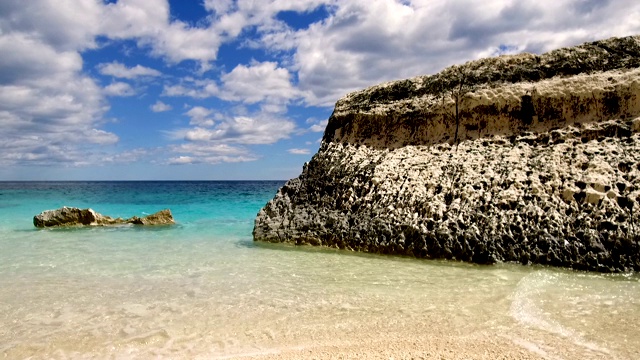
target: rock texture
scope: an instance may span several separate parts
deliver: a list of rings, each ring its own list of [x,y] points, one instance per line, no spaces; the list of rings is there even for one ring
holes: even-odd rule
[[[486,264],[502,261],[544,264],[605,272],[640,271],[640,117],[640,36],[610,39],[538,55],[525,54],[478,60],[449,68],[438,74],[387,83],[347,95],[338,101],[326,129],[321,148],[298,178],[290,180],[257,215],[253,232],[254,240],[319,245],[376,253],[409,255],[424,258],[447,258]]]
[[[135,216],[128,219],[114,218],[100,214],[91,209],[83,209],[72,207],[64,207],[54,210],[48,210],[34,216],[33,220],[35,227],[59,227],[82,226],[103,226],[125,224],[148,225],[163,225],[174,224],[175,222],[169,209],[165,209],[151,215],[142,218]]]

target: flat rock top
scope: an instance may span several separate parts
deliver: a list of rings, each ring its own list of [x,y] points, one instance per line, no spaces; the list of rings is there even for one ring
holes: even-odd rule
[[[520,135],[524,132],[543,132],[562,127],[619,118],[623,120],[640,116],[640,35],[621,38],[613,38],[556,50],[541,55],[521,54],[481,59],[450,67],[436,74],[389,82],[351,93],[340,99],[328,121],[323,137],[325,143],[335,142],[391,149],[409,145],[429,145],[456,142],[484,137]]]
[[[535,82],[556,77],[564,77],[623,69],[640,68],[640,35],[606,39],[576,46],[554,50],[541,55],[527,53],[480,59],[447,68],[435,75],[420,76],[403,80],[392,81],[351,93],[338,100],[335,109],[336,114],[347,111],[368,111],[378,106],[409,98],[438,94],[456,87],[464,75],[464,84],[472,90],[476,87],[508,83]]]

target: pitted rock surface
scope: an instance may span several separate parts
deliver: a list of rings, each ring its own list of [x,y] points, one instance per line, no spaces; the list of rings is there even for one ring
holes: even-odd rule
[[[322,146],[297,179],[290,180],[257,215],[253,232],[254,240],[318,245],[378,253],[409,255],[424,258],[444,258],[483,263],[502,261],[535,263],[606,272],[640,270],[640,118],[640,37],[636,36],[587,44],[538,56],[529,54],[480,60],[444,70],[440,74],[388,83],[350,94],[338,102],[325,132]]]

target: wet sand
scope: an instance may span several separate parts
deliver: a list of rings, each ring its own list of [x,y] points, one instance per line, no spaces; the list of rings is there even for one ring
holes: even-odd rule
[[[485,339],[473,337],[422,336],[411,340],[397,339],[372,339],[361,342],[348,342],[340,344],[282,349],[268,353],[258,354],[248,354],[228,357],[242,359],[268,359],[272,360],[305,359],[543,359],[547,357],[518,346],[506,339]]]

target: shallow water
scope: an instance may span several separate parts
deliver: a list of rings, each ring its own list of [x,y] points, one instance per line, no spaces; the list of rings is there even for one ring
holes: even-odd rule
[[[231,358],[242,355],[272,353],[284,348],[303,348],[321,344],[339,345],[365,338],[383,338],[391,334],[409,338],[415,334],[444,334],[459,338],[480,337],[505,339],[514,346],[548,359],[577,358],[640,359],[640,275],[606,275],[506,264],[487,266],[351,253],[337,250],[254,243],[251,238],[253,218],[262,205],[272,197],[282,182],[110,182],[106,183],[0,183],[0,353],[7,358]],[[64,206],[90,207],[104,215],[128,217],[170,208],[179,224],[171,227],[145,228],[129,226],[110,228],[54,229],[36,230],[31,217],[43,210]]]

